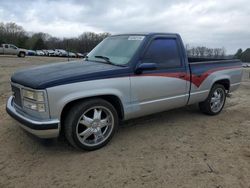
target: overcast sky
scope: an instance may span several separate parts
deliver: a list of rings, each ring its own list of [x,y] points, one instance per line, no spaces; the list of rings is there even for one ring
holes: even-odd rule
[[[32,32],[45,32],[58,37],[76,37],[85,31],[118,33],[139,32],[169,32],[180,33],[185,43],[192,45],[204,45],[210,47],[225,47],[228,54],[233,53],[240,47],[244,49],[250,46],[250,4],[249,0],[210,0],[206,1],[196,0],[58,0],[60,1],[52,0],[28,0],[24,1],[18,0],[0,0],[0,22],[14,22],[24,27],[25,30]]]

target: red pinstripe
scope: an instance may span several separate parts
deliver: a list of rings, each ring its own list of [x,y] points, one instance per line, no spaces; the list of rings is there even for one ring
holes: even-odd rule
[[[199,87],[204,81],[208,76],[215,72],[223,70],[238,68],[242,68],[239,66],[232,66],[230,67],[222,67],[211,69],[203,73],[202,75],[198,76],[194,74],[191,75],[191,80],[190,78],[190,74],[188,73],[179,72],[171,73],[148,73],[140,75],[138,76],[150,76],[165,77],[169,77],[176,78],[188,81],[192,80],[190,81],[197,87]]]

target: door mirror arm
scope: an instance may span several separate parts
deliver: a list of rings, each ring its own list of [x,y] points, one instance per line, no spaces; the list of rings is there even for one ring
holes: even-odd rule
[[[137,74],[141,74],[143,71],[148,70],[156,70],[157,68],[157,64],[155,63],[140,63],[142,64],[138,64],[136,67],[135,72]]]

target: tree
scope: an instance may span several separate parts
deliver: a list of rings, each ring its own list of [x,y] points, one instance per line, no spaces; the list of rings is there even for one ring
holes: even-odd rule
[[[241,55],[241,61],[246,62],[250,62],[250,48],[246,49]]]
[[[42,38],[38,38],[35,42],[32,49],[37,50],[41,49],[45,49],[46,47],[44,42]]]
[[[0,42],[3,43],[12,43],[20,47],[25,47],[25,44],[28,37],[26,32],[25,31],[22,27],[17,25],[14,23],[10,22],[10,23],[3,24],[5,23],[0,23]]]
[[[240,50],[239,48],[234,56],[235,58],[240,59],[241,59],[241,58],[243,51],[240,47]]]
[[[203,46],[191,47],[188,45],[186,45],[186,48],[188,56],[193,57],[202,57],[219,58],[224,58],[226,53],[226,51],[224,47],[220,48],[208,48]]]
[[[60,39],[62,38],[53,37],[50,35],[46,33],[41,32],[35,33],[29,33],[25,31],[22,27],[14,23],[7,23],[5,24],[0,22],[0,43],[10,43],[22,48],[37,50],[38,49],[62,49],[69,50],[75,52],[82,52],[82,53],[91,51],[95,46],[105,38],[111,34],[107,33],[101,33],[87,32],[83,32],[80,36],[72,38],[66,38]]]

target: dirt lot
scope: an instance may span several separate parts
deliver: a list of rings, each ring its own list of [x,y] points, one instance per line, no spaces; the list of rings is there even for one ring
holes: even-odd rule
[[[123,123],[113,140],[104,148],[93,152],[80,152],[69,146],[65,140],[43,141],[28,134],[18,127],[18,123],[10,118],[5,111],[5,101],[10,94],[9,77],[17,69],[49,63],[68,60],[61,58],[33,57],[23,58],[0,56],[0,187],[122,187],[209,187],[220,188],[230,187],[234,188],[241,187],[250,187],[250,80],[248,76],[250,69],[245,69],[245,75],[240,89],[229,98],[223,111],[220,115],[211,117],[201,114],[195,106],[187,107],[158,114]]]

